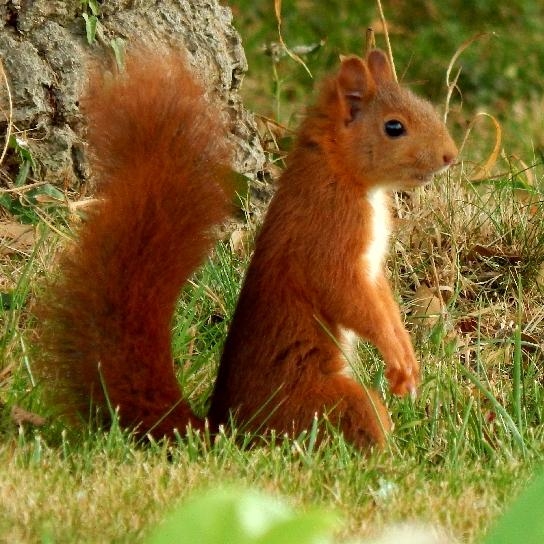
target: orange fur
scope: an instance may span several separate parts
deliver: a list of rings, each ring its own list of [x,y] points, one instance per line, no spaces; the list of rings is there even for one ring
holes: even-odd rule
[[[243,430],[297,434],[311,425],[314,415],[325,415],[358,447],[384,443],[392,422],[377,392],[364,390],[346,371],[346,362],[340,348],[347,329],[374,343],[382,354],[393,393],[402,394],[416,389],[420,369],[383,270],[389,227],[386,193],[398,186],[418,186],[454,161],[457,151],[446,129],[430,105],[394,83],[386,56],[375,50],[364,59],[345,58],[337,75],[325,81],[318,103],[308,113],[261,230],[224,349],[209,414],[212,429],[229,422],[231,413]],[[172,367],[169,328],[176,297],[185,279],[204,257],[210,245],[210,227],[222,219],[227,211],[228,192],[224,167],[230,153],[223,141],[224,127],[202,96],[202,91],[174,56],[140,53],[129,60],[126,76],[92,83],[85,102],[90,124],[90,143],[96,158],[93,166],[102,180],[101,203],[90,215],[77,246],[63,257],[61,278],[48,295],[42,338],[49,375],[56,373],[77,411],[88,409],[90,399],[105,410],[99,367],[112,406],[119,407],[121,423],[158,436],[171,435],[173,428],[202,425],[182,400]],[[389,120],[406,128],[402,135],[387,135],[385,127]]]
[[[88,417],[90,403],[99,407],[106,418],[109,413],[102,385],[103,380],[111,407],[119,409],[121,425],[138,427],[138,433],[150,432],[157,437],[171,435],[174,428],[184,431],[189,422],[196,428],[202,425],[182,399],[172,362],[170,329],[175,304],[181,288],[191,273],[205,258],[213,241],[211,227],[222,221],[228,212],[231,192],[226,166],[230,159],[230,150],[226,142],[227,129],[218,110],[204,99],[204,92],[179,55],[162,51],[155,53],[140,52],[129,57],[124,72],[113,77],[93,71],[82,105],[88,119],[92,169],[98,180],[100,202],[89,212],[76,245],[64,254],[59,265],[60,277],[48,290],[40,313],[43,374],[55,380],[54,387],[59,402]]]
[[[340,342],[345,328],[374,343],[383,355],[392,389],[398,395],[415,390],[419,377],[419,366],[381,266],[376,277],[371,277],[363,259],[374,237],[373,207],[369,195],[378,188],[420,185],[453,161],[457,151],[445,127],[430,105],[395,84],[385,55],[374,50],[365,61],[355,57],[344,60],[338,75],[326,81],[317,104],[308,114],[263,224],[224,349],[209,415],[212,422],[224,421],[231,410],[239,424],[250,430],[273,429],[291,434],[309,427],[314,414],[326,414],[339,425],[346,438],[362,448],[374,443],[383,444],[391,425],[387,411],[375,392],[367,392],[346,374],[346,359],[330,334]],[[407,135],[392,140],[384,132],[384,121],[399,119],[406,125]]]

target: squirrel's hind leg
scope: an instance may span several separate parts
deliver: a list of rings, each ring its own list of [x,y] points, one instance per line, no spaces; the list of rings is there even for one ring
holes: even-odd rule
[[[286,432],[292,436],[296,436],[306,429],[310,429],[314,417],[325,418],[342,432],[346,440],[360,449],[365,450],[374,445],[384,447],[392,425],[388,411],[376,391],[363,387],[350,377],[340,373],[330,373],[315,377],[312,382],[289,392],[289,396],[278,408],[266,425],[278,432]]]
[[[373,445],[384,447],[392,425],[388,411],[376,391],[362,386],[349,376],[342,374],[335,374],[324,377],[309,390],[307,398],[311,398],[316,405],[320,405],[321,413],[325,414],[330,422],[339,428],[346,440],[361,449],[366,449]]]

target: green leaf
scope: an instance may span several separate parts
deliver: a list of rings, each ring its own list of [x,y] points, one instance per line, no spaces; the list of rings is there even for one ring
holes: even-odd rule
[[[97,1],[98,0],[88,0],[88,6],[90,9],[93,15],[96,16],[100,15],[100,7]]]
[[[13,214],[14,206],[14,202],[16,202],[16,199],[15,199],[10,195],[6,193],[0,195],[0,206],[2,206],[9,212]]]
[[[20,139],[13,135],[10,136],[9,143],[9,147],[13,149],[17,152],[20,157],[21,161],[30,161],[32,166],[34,167],[34,161],[26,142],[24,140]]]
[[[325,544],[330,541],[327,536],[335,526],[335,519],[332,515],[319,512],[296,514],[284,502],[253,491],[231,489],[215,490],[195,498],[176,510],[148,540],[149,544],[165,544],[173,542],[180,544],[223,544],[232,542],[234,544]]]
[[[118,68],[122,69],[124,67],[125,59],[125,40],[117,37],[110,41],[110,45],[114,53],[114,54]]]
[[[483,544],[544,544],[544,472],[537,476],[529,486],[506,512],[496,525],[490,532]]]
[[[20,187],[24,185],[27,179],[30,172],[31,164],[29,160],[24,160],[21,164],[17,175],[14,183],[16,187]]]
[[[288,520],[275,524],[260,538],[253,542],[260,544],[327,544],[332,542],[331,533],[335,526],[336,519],[330,515],[326,515],[322,512],[308,512],[310,513],[300,514]]]
[[[19,155],[20,161],[19,170],[14,183],[17,188],[25,184],[31,169],[35,169],[35,163],[31,153],[25,141],[12,135],[9,140],[9,147],[15,151]]]
[[[85,21],[87,41],[91,46],[95,41],[98,22],[98,18],[94,15],[90,15],[86,13],[83,13],[83,17]]]
[[[38,203],[39,197],[47,197],[56,201],[64,202],[64,193],[54,186],[48,183],[32,189],[26,193],[28,198],[34,203]]]
[[[0,195],[0,206],[2,206],[11,214],[19,219],[19,221],[25,224],[35,224],[39,222],[40,216],[36,211],[36,207],[51,209],[63,205],[65,200],[63,192],[50,184],[44,184],[25,192],[22,197],[6,194]]]
[[[12,308],[13,306],[13,293],[11,292],[0,292],[0,306],[3,310],[7,310]]]

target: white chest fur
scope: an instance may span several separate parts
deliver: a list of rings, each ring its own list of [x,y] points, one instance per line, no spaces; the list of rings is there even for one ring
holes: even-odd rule
[[[370,205],[371,212],[370,231],[369,241],[363,256],[363,265],[369,275],[370,279],[375,280],[379,275],[383,268],[385,258],[388,247],[391,225],[391,221],[387,195],[383,189],[375,189],[368,193],[368,201]]]

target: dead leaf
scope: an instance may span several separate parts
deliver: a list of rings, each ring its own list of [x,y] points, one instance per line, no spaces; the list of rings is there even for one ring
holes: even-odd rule
[[[492,177],[492,170],[496,163],[500,153],[502,144],[502,128],[500,123],[494,116],[484,112],[479,112],[473,119],[470,124],[463,142],[461,148],[463,148],[470,132],[476,123],[478,121],[483,118],[491,120],[495,131],[495,143],[492,151],[491,151],[484,164],[475,166],[476,167],[470,176],[470,182],[476,182],[486,180]]]
[[[17,406],[13,406],[11,410],[11,418],[14,423],[19,426],[27,423],[33,426],[40,427],[46,424],[46,419],[43,417],[38,415],[27,411],[22,408]]]
[[[429,288],[427,285],[422,284],[418,288],[414,296],[412,317],[419,323],[432,327],[438,322],[443,313],[443,304],[441,300],[437,295],[434,289]]]
[[[34,229],[32,225],[26,225],[16,222],[4,222],[0,224],[0,239],[2,243],[0,247],[0,254],[5,255],[19,251],[25,251],[34,246],[35,238]]]
[[[238,254],[244,254],[247,247],[248,236],[249,234],[247,230],[239,229],[235,229],[231,234],[229,242],[232,252]]]

